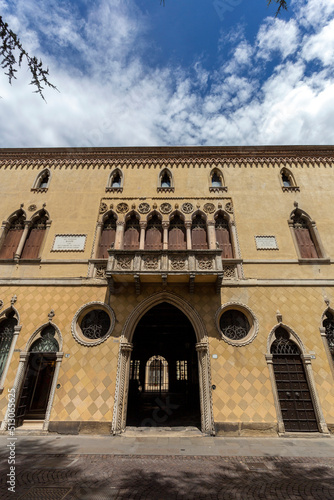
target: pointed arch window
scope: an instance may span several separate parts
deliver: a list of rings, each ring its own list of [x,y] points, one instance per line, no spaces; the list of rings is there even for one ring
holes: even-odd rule
[[[22,259],[38,259],[40,255],[41,249],[44,239],[48,223],[48,217],[47,213],[43,210],[35,219],[30,227],[26,240],[24,244],[21,256]]]
[[[163,235],[161,219],[155,214],[154,214],[147,224],[145,235],[145,241],[144,250],[162,250]]]
[[[97,258],[107,259],[109,255],[108,254],[108,250],[113,247],[115,243],[116,233],[116,220],[117,218],[115,214],[111,213],[105,218],[103,224],[99,244],[97,252]]]
[[[14,312],[11,308],[5,315],[0,322],[0,380],[5,369],[14,335],[14,329],[18,322]]]
[[[158,191],[167,192],[171,191],[172,192],[174,191],[174,187],[173,178],[172,174],[169,169],[165,168],[160,172],[159,176],[158,187]]]
[[[24,230],[25,218],[24,212],[20,211],[12,218],[11,218],[10,222],[5,224],[9,226],[4,228],[4,234],[3,239],[0,250],[0,259],[14,259],[14,258]]]
[[[327,311],[325,315],[325,317],[323,321],[323,326],[325,329],[325,334],[329,349],[329,350],[331,354],[333,362],[334,360],[334,316],[332,312],[331,311]]]
[[[208,243],[207,230],[206,226],[206,222],[204,218],[201,214],[198,214],[193,218],[191,230],[192,238],[192,249],[196,250],[207,249],[209,248]]]
[[[146,366],[145,381],[145,392],[168,392],[169,384],[168,367],[168,363],[166,359],[161,356],[155,355],[150,358],[147,362]]]
[[[299,259],[324,259],[324,253],[316,227],[315,222],[311,221],[308,215],[300,209],[295,209],[289,221],[289,225],[292,231],[293,238],[295,243]]]
[[[209,188],[210,192],[228,191],[227,190],[227,186],[225,186],[223,175],[221,171],[217,168],[215,168],[210,174],[210,184]]]
[[[49,169],[44,169],[43,171],[39,173],[35,180],[32,190],[32,191],[36,191],[45,192],[48,190],[51,178],[51,173]]]
[[[109,191],[123,192],[123,180],[124,182],[123,174],[121,170],[117,168],[113,171],[111,173],[109,177],[108,182],[106,189],[107,193]]]
[[[217,248],[222,249],[222,258],[227,259],[233,259],[233,251],[230,230],[228,221],[223,214],[219,213],[215,220],[215,225]]]
[[[291,171],[285,167],[281,169],[280,174],[280,180],[283,192],[293,191],[292,192],[300,191],[300,189],[297,185],[294,177]]]
[[[124,250],[134,250],[139,249],[140,235],[140,230],[139,221],[135,214],[132,214],[130,218],[126,222],[124,234],[123,245]]]
[[[180,215],[176,214],[172,218],[170,222],[168,234],[168,250],[186,250],[187,246],[186,239],[186,232],[184,222],[181,218]]]

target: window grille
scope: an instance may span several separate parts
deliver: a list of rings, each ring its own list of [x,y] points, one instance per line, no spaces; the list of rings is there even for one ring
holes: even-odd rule
[[[187,360],[177,360],[176,363],[176,379],[179,380],[188,380],[187,364]]]
[[[57,341],[54,336],[55,336],[55,328],[51,325],[47,325],[42,331],[40,337],[33,344],[30,349],[30,352],[59,352],[59,345]]]
[[[249,322],[247,318],[241,311],[237,310],[230,309],[223,313],[220,319],[220,328],[223,335],[228,338],[232,340],[241,340],[245,338],[248,334],[250,330],[250,326]]]
[[[271,353],[275,355],[300,355],[300,350],[296,343],[290,340],[290,335],[284,328],[280,327],[276,329],[275,334],[276,339],[273,343],[271,347]]]

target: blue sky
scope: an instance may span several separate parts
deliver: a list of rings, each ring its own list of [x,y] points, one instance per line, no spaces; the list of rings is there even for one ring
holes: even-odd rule
[[[0,13],[18,35],[29,53],[39,56],[50,69],[50,79],[61,92],[45,89],[46,105],[29,84],[29,75],[25,66],[18,74],[18,78],[10,87],[4,75],[0,75],[1,114],[7,118],[0,123],[0,147],[213,145],[334,144],[334,0],[290,0],[288,12],[275,19],[275,4],[267,8],[266,0],[167,0],[164,8],[158,0],[57,0],[16,0],[8,1],[0,0]]]

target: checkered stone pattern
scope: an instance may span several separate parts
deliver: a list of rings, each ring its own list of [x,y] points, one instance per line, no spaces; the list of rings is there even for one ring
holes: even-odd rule
[[[182,285],[168,286],[167,290],[181,296],[196,309],[203,321],[209,338],[212,383],[217,387],[212,393],[215,422],[275,423],[277,419],[268,367],[265,357],[268,334],[277,323],[276,316],[277,308],[282,313],[284,323],[296,332],[304,344],[307,353],[312,350],[316,355],[312,365],[316,387],[326,422],[334,424],[334,397],[333,380],[327,356],[319,330],[321,316],[326,308],[323,298],[324,293],[330,300],[333,293],[330,288],[310,287],[223,287],[221,296],[215,295],[211,286],[197,284],[194,294],[189,294],[188,288]],[[125,323],[134,308],[152,294],[161,292],[161,284],[146,285],[138,297],[134,292],[134,287],[131,283],[120,292],[111,296],[110,305],[116,313],[116,324],[112,335],[100,345],[89,347],[80,345],[73,337],[71,331],[71,322],[77,310],[85,304],[94,301],[106,301],[108,296],[106,287],[90,286],[21,286],[1,287],[0,297],[4,302],[4,309],[10,305],[10,299],[17,294],[15,306],[19,312],[22,328],[15,348],[24,351],[31,334],[48,320],[48,314],[52,308],[55,312],[54,322],[59,328],[63,337],[63,352],[70,355],[62,359],[58,380],[60,388],[56,390],[50,421],[87,421],[108,422],[112,420],[120,336]],[[222,303],[237,302],[251,307],[259,322],[259,331],[257,336],[250,344],[240,347],[231,346],[221,339],[215,325],[215,315]],[[14,352],[6,378],[3,394],[0,398],[0,418],[5,413],[7,402],[6,394],[13,385],[19,362],[19,352]],[[217,355],[217,359],[212,358],[213,353]]]

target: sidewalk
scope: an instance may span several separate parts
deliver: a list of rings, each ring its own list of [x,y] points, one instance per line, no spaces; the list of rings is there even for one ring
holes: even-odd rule
[[[0,435],[0,488],[2,500],[212,500],[334,500],[334,439],[321,437],[250,438],[186,436],[167,435],[155,436],[150,435],[94,436],[24,435],[18,431],[15,443],[15,472],[12,478],[15,489],[14,493],[8,489],[9,466],[8,461],[10,436]]]
[[[334,458],[334,437],[297,437],[251,438],[253,437],[217,437],[189,436],[184,434],[179,437],[174,434],[169,437],[166,432],[161,435],[128,436],[124,434],[119,436],[88,436],[84,435],[72,436],[52,434],[42,435],[28,435],[16,434],[16,453],[30,455],[32,450],[38,448],[38,454],[42,454],[115,455],[132,455],[136,456],[155,455],[172,456],[183,455],[198,456],[245,457],[250,456],[259,457],[263,456],[270,457],[313,457]],[[0,456],[5,452],[9,437],[2,435],[0,439]]]

